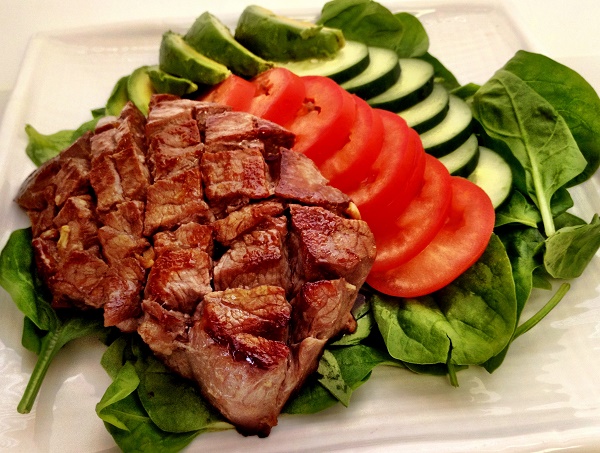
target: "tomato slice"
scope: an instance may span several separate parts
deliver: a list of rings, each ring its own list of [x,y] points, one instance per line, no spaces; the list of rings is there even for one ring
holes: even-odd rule
[[[382,147],[384,134],[383,122],[379,113],[363,100],[353,95],[356,106],[356,117],[350,133],[349,140],[343,147],[332,156],[324,161],[319,168],[324,177],[329,180],[330,185],[344,191],[352,189],[353,181],[359,181],[365,179],[368,175],[369,170],[375,161]]]
[[[452,200],[447,221],[430,243],[415,257],[403,264],[382,272],[371,272],[367,279],[368,284],[380,292],[394,296],[408,298],[429,294],[449,284],[477,261],[484,252],[493,231],[495,216],[494,208],[487,194],[472,182],[460,177],[451,177]]]
[[[377,109],[383,122],[384,132],[384,139],[381,149],[366,178],[361,181],[355,181],[354,188],[346,192],[358,207],[364,220],[373,225],[381,221],[387,221],[387,209],[396,202],[398,198],[403,196],[402,192],[413,171],[412,167],[416,152],[422,152],[422,147],[419,140],[417,147],[411,136],[410,129],[404,120],[395,113]],[[413,146],[409,146],[412,142]]]
[[[305,86],[301,78],[285,68],[276,67],[268,70],[260,74],[251,80],[255,88],[255,94],[247,111],[252,114],[273,122],[285,127],[295,118],[298,111],[301,107],[305,98]]]
[[[410,260],[425,248],[441,229],[447,219],[452,196],[451,177],[445,166],[436,158],[428,154],[424,154],[425,169],[419,193],[410,201],[407,207],[398,214],[390,213],[389,221],[371,225],[376,241],[377,249],[377,255],[371,271],[378,272],[390,269]]]
[[[210,90],[206,93],[197,99],[201,101],[212,102],[231,106],[235,111],[247,111],[254,96],[256,91],[255,87],[251,82],[233,74]]]
[[[354,97],[329,78],[320,76],[306,76],[301,77],[305,87],[305,97],[304,102],[295,119],[289,124],[288,129],[296,135],[294,150],[304,154],[315,162],[318,166],[340,149],[348,142],[350,134],[356,115],[356,105]]]

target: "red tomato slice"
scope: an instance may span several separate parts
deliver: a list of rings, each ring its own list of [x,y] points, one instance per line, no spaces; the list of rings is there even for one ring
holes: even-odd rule
[[[388,212],[393,212],[396,216],[400,215],[413,199],[421,190],[423,183],[424,173],[426,166],[426,155],[419,134],[414,130],[409,128],[408,134],[410,140],[408,146],[413,152],[413,162],[412,160],[410,175],[406,178],[405,182],[399,182],[397,188],[397,193],[401,195],[394,198],[387,206]],[[385,217],[390,217],[387,213]]]
[[[274,67],[260,74],[251,80],[255,88],[255,95],[247,111],[252,114],[273,122],[285,127],[294,119],[305,98],[305,86],[301,78],[285,68]]]
[[[288,129],[296,135],[294,150],[304,154],[315,162],[318,166],[340,149],[348,142],[350,134],[356,115],[356,104],[354,98],[334,81],[326,77],[316,76],[303,76],[303,80],[306,92],[304,102],[295,119],[288,125]]]
[[[399,297],[416,297],[429,294],[449,284],[477,261],[487,246],[494,228],[495,213],[490,199],[482,189],[464,178],[451,177],[452,200],[447,221],[426,248],[408,262],[383,272],[370,272],[367,282],[375,289],[386,294]]]
[[[232,74],[226,79],[211,89],[205,94],[197,99],[201,101],[212,102],[231,106],[235,111],[247,111],[255,94],[256,88],[252,83],[238,76]]]
[[[412,141],[409,127],[403,119],[393,112],[376,109],[383,121],[384,133],[384,139],[381,149],[366,178],[361,181],[355,181],[355,187],[347,193],[358,207],[364,220],[373,225],[381,221],[389,221],[386,217],[388,208],[400,197],[407,181],[413,171],[412,165],[415,157],[415,152],[422,152],[422,145],[418,142],[420,149],[416,146],[408,146]]]
[[[356,117],[350,133],[349,141],[338,151],[332,156],[321,164],[319,168],[324,177],[328,179],[331,186],[336,187],[344,192],[351,189],[355,181],[359,181],[365,179],[382,146],[384,134],[383,123],[378,112],[372,108],[363,100],[353,95],[356,105]]]
[[[424,154],[425,169],[419,193],[411,200],[406,208],[397,216],[390,214],[389,221],[371,225],[377,243],[377,255],[371,271],[378,272],[387,270],[406,262],[414,257],[426,247],[441,229],[447,219],[452,195],[451,177],[446,168],[439,160],[429,154]]]

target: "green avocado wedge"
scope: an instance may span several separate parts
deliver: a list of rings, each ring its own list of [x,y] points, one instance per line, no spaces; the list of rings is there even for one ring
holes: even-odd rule
[[[134,70],[128,78],[126,88],[128,98],[146,117],[148,113],[150,100],[155,91],[154,87],[149,75],[147,66],[143,66]]]
[[[157,93],[167,93],[179,96],[183,96],[187,94],[190,94],[198,90],[198,85],[190,80],[170,74],[160,69],[158,65],[148,66],[147,69],[148,75]]]
[[[205,85],[214,85],[226,79],[232,73],[227,67],[213,60],[198,52],[182,38],[184,37],[170,30],[163,34],[159,51],[159,68],[163,71],[179,77],[188,79],[198,84]]]
[[[241,13],[235,32],[235,39],[252,52],[267,60],[278,61],[294,61],[312,58],[333,58],[345,43],[342,31],[309,22],[297,20],[278,15],[267,9],[254,5],[250,5]]]
[[[184,40],[197,51],[206,56],[230,68],[233,73],[246,78],[250,78],[272,67],[273,64],[256,55],[237,42],[228,28],[217,18],[208,12],[206,12],[199,16],[188,31],[184,36]]]

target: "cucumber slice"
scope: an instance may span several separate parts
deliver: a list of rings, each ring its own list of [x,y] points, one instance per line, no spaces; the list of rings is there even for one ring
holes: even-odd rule
[[[362,43],[354,41],[346,41],[345,46],[339,50],[335,57],[331,59],[311,59],[278,63],[277,65],[288,69],[294,73],[300,76],[314,75],[328,77],[340,84],[349,80],[364,71],[369,65],[370,60],[368,47]]]
[[[369,64],[366,69],[356,76],[341,84],[342,88],[364,99],[368,99],[382,93],[392,86],[399,78],[401,69],[399,63],[399,59],[397,55],[393,50],[376,47],[369,47]]]
[[[400,76],[394,85],[393,85],[384,92],[367,100],[372,107],[383,109],[395,112],[411,107],[427,97],[432,92],[434,81],[434,68],[429,62],[419,59],[405,58],[399,60],[401,70]]]
[[[479,156],[479,147],[477,138],[475,134],[472,134],[465,142],[453,151],[439,158],[440,162],[447,168],[449,173],[453,175],[466,177],[472,173],[478,164]]]
[[[497,153],[486,147],[479,147],[480,153],[478,164],[473,172],[467,178],[480,187],[487,193],[491,200],[495,209],[499,206],[508,198],[512,188],[512,172],[510,167],[506,161]]]
[[[426,152],[436,157],[440,157],[452,151],[465,142],[472,132],[472,113],[468,104],[464,101],[456,96],[450,94],[448,111],[444,119],[436,126],[425,132],[420,136]]]
[[[413,129],[420,134],[422,134],[440,123],[445,117],[447,113],[449,105],[449,92],[440,84],[435,83],[431,94],[421,101],[413,106],[399,112],[398,113],[407,123]]]

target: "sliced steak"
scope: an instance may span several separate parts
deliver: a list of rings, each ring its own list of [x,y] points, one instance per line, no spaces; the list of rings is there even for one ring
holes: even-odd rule
[[[342,277],[358,288],[363,284],[375,258],[376,252],[374,237],[366,223],[361,220],[343,218],[321,207],[290,205],[292,231],[291,240],[295,245],[291,248],[298,254],[294,257],[295,261],[296,273],[305,281],[314,281],[324,279],[334,279]]]
[[[244,112],[231,111],[223,114],[209,116],[206,121],[205,141],[207,148],[207,152],[216,152],[226,149],[235,149],[241,147],[255,147],[258,143],[264,150],[265,156],[278,155],[280,147],[291,148],[295,140],[294,134],[278,125]]]
[[[198,248],[212,256],[213,248],[213,237],[212,228],[207,225],[203,225],[193,222],[181,224],[175,231],[158,232],[154,236],[154,250],[158,256],[167,250],[176,250],[192,248]]]
[[[268,168],[262,155],[259,151],[246,149],[210,153],[204,153],[201,164],[202,174],[205,187],[206,197],[211,204],[230,204],[235,200],[254,200],[268,198],[272,193]]]
[[[322,206],[338,212],[344,212],[349,206],[350,198],[339,190],[326,184],[329,182],[323,177],[312,160],[300,153],[285,149],[281,149],[278,178],[275,188],[275,195],[283,199],[298,202],[304,204]]]
[[[189,222],[206,221],[212,218],[212,214],[203,198],[203,194],[200,171],[197,167],[178,173],[170,178],[157,181],[148,188],[144,227],[144,235],[149,236],[153,235],[156,231],[169,230],[180,224]]]
[[[237,238],[244,233],[249,231],[254,228],[267,219],[281,215],[285,209],[281,202],[274,200],[267,201],[250,204],[230,213],[227,217],[217,220],[212,224],[215,232],[215,239],[221,244],[226,246],[231,244],[233,240]]]
[[[274,123],[220,105],[183,99],[170,95],[154,95],[151,101],[147,119],[129,102],[118,117],[107,117],[98,122],[94,132],[87,134],[31,175],[21,189],[16,200],[30,216],[34,232],[33,247],[39,274],[53,294],[53,306],[103,310],[105,324],[129,332],[136,331],[162,361],[176,373],[196,381],[204,396],[244,434],[268,435],[288,399],[316,369],[327,341],[356,328],[351,309],[375,257],[375,242],[367,225],[352,214],[353,205],[346,195],[329,186],[312,161],[291,150],[295,136]]]
[[[262,285],[274,285],[283,288],[286,292],[290,292],[293,286],[291,279],[291,271],[288,261],[285,239],[287,234],[286,218],[277,218],[272,220],[262,229],[257,229],[243,235],[240,239],[233,242],[231,246],[215,265],[214,272],[214,285],[216,290],[223,290],[227,288],[250,288]]]

